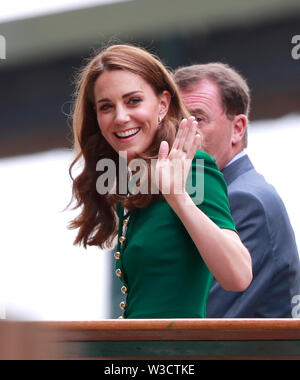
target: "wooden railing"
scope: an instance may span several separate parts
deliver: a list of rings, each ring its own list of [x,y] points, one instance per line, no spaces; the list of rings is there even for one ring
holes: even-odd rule
[[[161,320],[106,320],[95,322],[10,322],[6,321],[0,322],[0,358],[23,359],[134,359],[241,359],[300,359],[300,319],[168,319]]]

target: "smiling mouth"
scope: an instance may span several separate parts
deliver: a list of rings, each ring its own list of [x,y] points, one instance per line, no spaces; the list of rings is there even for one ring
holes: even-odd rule
[[[139,132],[141,128],[135,128],[133,129],[132,129],[122,132],[115,133],[116,137],[118,137],[120,139],[125,139],[129,137],[131,137],[135,135]]]

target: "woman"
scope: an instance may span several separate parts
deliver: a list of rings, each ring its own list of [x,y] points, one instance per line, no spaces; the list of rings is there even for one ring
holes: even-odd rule
[[[111,243],[118,233],[118,244],[116,254],[116,273],[123,285],[121,290],[126,296],[126,300],[120,304],[126,318],[205,318],[205,306],[213,275],[226,290],[241,291],[248,287],[252,278],[250,255],[239,239],[230,215],[225,183],[213,159],[207,154],[198,149],[200,142],[194,118],[188,116],[171,75],[157,58],[140,48],[128,45],[114,45],[103,51],[92,59],[79,75],[73,119],[75,142],[78,154],[70,169],[81,157],[84,162],[84,170],[73,182],[73,193],[82,212],[71,224],[71,228],[80,228],[75,242],[103,247]],[[121,180],[119,154],[129,162],[141,157],[147,162],[149,174],[155,157],[155,179],[160,192],[151,194],[152,183],[148,184],[148,194],[120,194],[119,187]],[[99,194],[95,186],[100,173],[96,171],[97,162],[110,158],[116,165],[117,194]],[[204,161],[204,197],[200,205],[195,204],[185,188],[189,169],[195,174]]]

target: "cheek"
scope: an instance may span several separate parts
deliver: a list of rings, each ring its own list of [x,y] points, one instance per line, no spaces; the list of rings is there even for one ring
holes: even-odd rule
[[[101,118],[99,114],[97,112],[96,117],[97,121],[99,128],[101,124]]]
[[[209,139],[211,135],[211,131],[209,127],[205,125],[203,126],[202,124],[199,128],[202,135],[205,139]]]
[[[153,123],[153,122],[158,120],[159,107],[158,103],[154,100],[150,101],[149,101],[142,106],[136,109],[135,110],[135,116],[146,122],[150,122]]]
[[[140,121],[145,123],[149,123],[153,124],[156,119],[155,116],[157,113],[156,109],[154,108],[145,108],[147,109],[142,109],[138,110],[135,114],[136,119]]]
[[[100,129],[103,135],[104,134],[108,131],[109,127],[109,122],[108,118],[104,116],[99,116],[98,114],[97,118],[98,126]]]

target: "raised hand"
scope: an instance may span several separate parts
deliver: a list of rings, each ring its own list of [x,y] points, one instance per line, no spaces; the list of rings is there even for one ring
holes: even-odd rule
[[[200,135],[196,134],[197,124],[194,117],[190,117],[187,119],[183,119],[180,124],[176,137],[171,150],[169,150],[169,146],[166,141],[162,141],[160,146],[156,168],[156,179],[158,187],[167,200],[171,197],[185,193],[185,187],[191,164],[200,141]]]

